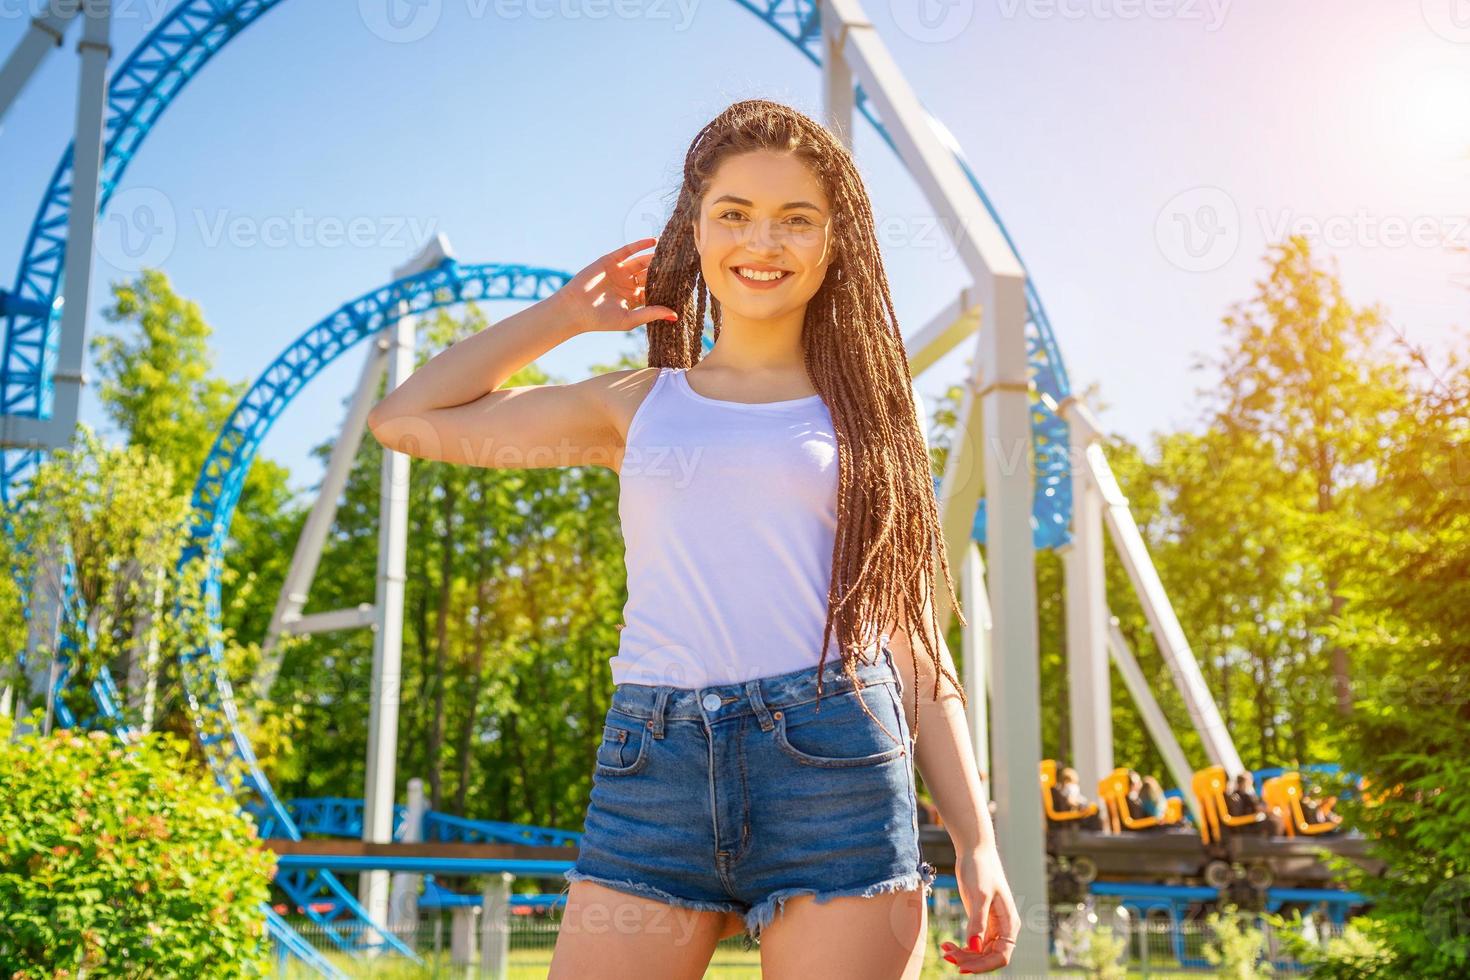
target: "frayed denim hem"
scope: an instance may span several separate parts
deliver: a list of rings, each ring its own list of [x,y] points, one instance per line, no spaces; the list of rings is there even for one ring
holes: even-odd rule
[[[574,867],[563,872],[563,877],[568,883],[566,891],[569,892],[571,882],[582,880],[590,881],[620,891],[654,899],[676,907],[702,911],[723,912],[744,912],[744,904],[732,901],[720,902],[693,900],[676,896],[648,884],[631,880],[617,880],[595,876],[582,872]]]
[[[745,915],[748,941],[758,940],[762,930],[774,920],[776,914],[782,910],[787,899],[801,895],[812,895],[816,903],[824,903],[834,898],[854,896],[867,898],[887,893],[921,889],[925,899],[930,894],[936,870],[929,862],[921,860],[917,870],[863,887],[824,891],[808,888],[791,888],[778,890],[755,905]]]

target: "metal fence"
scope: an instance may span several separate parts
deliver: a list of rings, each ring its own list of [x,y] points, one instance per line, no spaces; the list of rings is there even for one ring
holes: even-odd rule
[[[1219,969],[1206,963],[1206,946],[1216,939],[1203,921],[1175,921],[1165,916],[1140,918],[1112,905],[1052,911],[1052,966],[1057,977],[1090,975],[1086,967],[1088,947],[1101,929],[1127,950],[1121,961],[1129,978],[1156,980],[1177,977],[1221,975]],[[480,909],[473,907],[422,912],[414,928],[399,931],[398,935],[425,960],[421,967],[387,954],[372,960],[335,953],[322,927],[304,918],[290,917],[287,922],[350,976],[390,979],[478,977]],[[509,925],[509,980],[528,980],[545,976],[561,923],[560,909],[535,909],[512,914]],[[942,960],[938,944],[946,940],[961,942],[967,919],[955,893],[936,890],[931,908],[926,978],[953,975],[953,968]],[[740,934],[720,941],[706,976],[722,980],[759,979],[759,948]],[[1308,967],[1285,954],[1285,943],[1269,925],[1258,924],[1263,940],[1262,962],[1277,976],[1306,975]],[[1342,927],[1315,916],[1309,928],[1319,944],[1341,934]],[[294,964],[285,966],[277,976],[296,978],[313,975]]]

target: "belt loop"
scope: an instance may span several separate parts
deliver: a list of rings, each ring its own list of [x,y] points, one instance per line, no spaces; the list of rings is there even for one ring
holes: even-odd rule
[[[664,738],[664,723],[668,700],[672,692],[672,686],[660,685],[656,690],[653,711],[653,717],[650,722],[650,728],[655,738],[660,739]]]
[[[883,634],[882,652],[891,672],[896,680],[898,693],[902,695],[904,689],[903,680],[897,668],[892,654],[887,642],[888,638],[887,634]]]
[[[762,731],[771,731],[774,726],[774,722],[761,694],[760,678],[756,678],[746,682],[745,689],[750,701],[753,710],[759,722]]]

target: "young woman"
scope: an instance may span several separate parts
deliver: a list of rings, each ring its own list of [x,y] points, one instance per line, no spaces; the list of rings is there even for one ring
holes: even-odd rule
[[[941,574],[956,610],[927,452],[865,190],[848,150],[821,125],[783,104],[754,99],[729,106],[696,135],[686,155],[682,186],[663,235],[627,244],[592,263],[556,294],[441,352],[375,407],[368,423],[384,446],[424,458],[497,467],[604,465],[618,472],[629,591],[582,839],[550,972],[551,978],[699,978],[718,941],[739,931],[759,938],[763,977],[917,978],[926,951],[926,896],[935,870],[920,858],[913,766],[916,761],[955,845],[958,888],[968,914],[967,947],[944,943],[945,959],[972,974],[1007,965],[1021,924],[996,849],[964,715],[965,697],[938,626],[931,590]],[[605,373],[576,383],[500,389],[512,374],[567,338],[594,331],[626,331],[647,324],[649,368]],[[702,358],[700,335],[709,309],[716,345]]]

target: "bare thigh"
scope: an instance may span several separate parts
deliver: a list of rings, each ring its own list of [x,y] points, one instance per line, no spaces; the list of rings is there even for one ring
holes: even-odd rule
[[[612,889],[584,879],[570,885],[547,980],[580,980],[593,976],[607,980],[647,980],[650,963],[658,963],[660,977],[672,980],[698,980],[704,976],[717,944],[724,937],[743,930],[743,919],[737,914],[679,908],[648,898]]]
[[[847,980],[918,980],[927,949],[927,908],[919,889],[868,897],[844,896],[817,904],[809,894],[789,899],[771,924],[762,929],[760,947],[763,980],[792,980],[814,976],[839,976]]]

